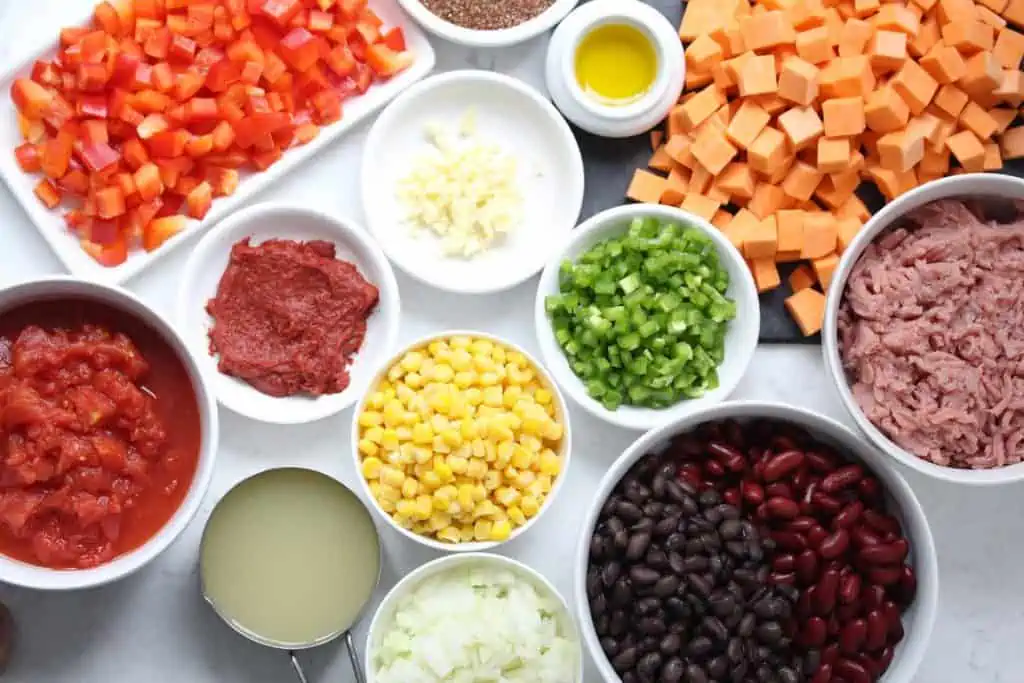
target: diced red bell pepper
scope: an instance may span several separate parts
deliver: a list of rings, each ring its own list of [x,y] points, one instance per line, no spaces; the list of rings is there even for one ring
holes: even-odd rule
[[[397,52],[383,44],[372,44],[367,47],[366,62],[377,75],[383,77],[390,77],[409,67],[413,61],[413,56],[407,52]]]
[[[211,134],[213,145],[213,149],[218,152],[223,152],[230,148],[235,139],[235,133],[233,128],[229,122],[225,121],[221,121],[216,125]]]
[[[17,116],[19,131],[25,141],[33,143],[39,143],[43,141],[47,134],[46,127],[41,121],[28,119],[19,113]]]
[[[197,97],[191,99],[184,105],[185,109],[185,117],[188,122],[193,123],[205,121],[214,120],[218,118],[218,107],[216,99],[212,98],[201,98]]]
[[[211,66],[225,59],[227,54],[219,47],[203,47],[197,54],[193,63],[193,67],[200,73],[205,74]]]
[[[143,246],[146,251],[152,251],[158,248],[168,240],[184,230],[188,222],[188,218],[184,216],[173,215],[152,220],[144,227],[143,236]]]
[[[133,174],[128,172],[120,172],[114,177],[114,181],[121,191],[126,200],[136,194],[136,188],[134,182]]]
[[[403,31],[401,27],[394,27],[382,35],[380,42],[389,48],[397,52],[404,52],[406,49],[406,43]]]
[[[100,173],[112,170],[121,159],[121,155],[106,143],[88,143],[82,145],[80,156],[83,163],[89,171],[96,173]]]
[[[135,9],[133,0],[113,0],[112,3],[118,15],[122,35],[129,36],[133,35],[135,23]]]
[[[234,149],[227,152],[216,154],[211,154],[204,158],[204,162],[210,165],[235,169],[240,168],[248,162],[248,157],[245,153],[238,149]]]
[[[164,0],[134,0],[135,17],[142,17],[150,19],[162,20],[165,15],[165,5]]]
[[[115,185],[100,189],[95,193],[95,197],[97,212],[100,218],[107,219],[115,218],[124,214],[126,209],[124,195],[120,187]]]
[[[216,18],[215,11],[218,2],[202,2],[199,0],[190,0],[188,8],[188,18],[194,24],[205,29],[212,27]]]
[[[153,87],[153,68],[150,64],[140,62],[136,68],[131,87],[132,90],[148,89]]]
[[[181,62],[190,63],[194,58],[197,48],[196,42],[190,38],[176,34],[171,37],[168,54],[169,58]]]
[[[144,227],[156,218],[163,205],[163,200],[159,197],[152,200],[143,202],[130,211],[127,220],[127,229],[129,236],[133,243],[138,242],[138,246],[141,246],[141,242],[144,232]]]
[[[178,101],[185,101],[194,96],[203,86],[205,79],[204,75],[193,71],[186,71],[178,74],[174,89],[174,95]]]
[[[297,144],[302,145],[308,143],[318,136],[320,129],[318,125],[311,123],[304,123],[296,127],[295,132],[295,139]]]
[[[380,38],[379,24],[375,24],[362,20],[355,24],[353,29],[355,33],[359,35],[367,46],[371,45],[377,42]]]
[[[71,160],[72,147],[60,138],[56,137],[45,141],[42,145],[40,164],[44,174],[50,178],[55,179],[60,178],[66,174]]]
[[[297,71],[305,71],[318,61],[320,54],[320,39],[303,27],[295,27],[281,39],[278,49],[283,59]]]
[[[80,196],[86,195],[90,188],[90,180],[88,175],[80,168],[72,168],[61,178],[57,182],[58,186],[65,192]]]
[[[151,155],[155,157],[160,157],[170,159],[183,155],[189,136],[189,132],[179,129],[177,130],[169,130],[158,133],[146,140],[146,145]]]
[[[81,95],[77,102],[77,112],[79,116],[86,117],[92,117],[98,119],[106,119],[110,113],[107,98],[103,94]]]
[[[212,203],[213,193],[211,184],[205,180],[198,183],[186,196],[186,203],[188,215],[197,219],[202,219],[208,212]]]
[[[322,11],[326,11],[330,9],[334,5],[336,0],[317,0],[316,4]]]
[[[240,75],[240,80],[243,82],[254,86],[258,84],[263,72],[263,64],[250,61],[242,63]]]
[[[349,19],[356,19],[366,6],[368,0],[338,0],[338,6],[342,15]]]
[[[166,117],[160,114],[150,114],[138,125],[137,132],[140,138],[144,140],[148,140],[154,136],[169,129],[170,125]]]
[[[320,10],[310,10],[307,27],[310,31],[320,33],[325,33],[333,27],[334,23],[334,15],[328,12]]]
[[[237,188],[239,181],[239,173],[235,168],[207,167],[205,174],[206,179],[210,184],[212,188],[214,196],[228,196],[234,193]]]
[[[87,235],[89,240],[96,244],[104,246],[116,244],[121,236],[120,226],[116,220],[96,218],[91,222]]]
[[[128,99],[130,106],[144,115],[156,114],[164,111],[171,105],[171,98],[167,95],[156,90],[145,90],[132,94]]]
[[[121,32],[120,20],[117,12],[111,3],[105,1],[98,4],[94,10],[94,18],[99,28],[111,35],[119,35]]]
[[[175,80],[173,70],[168,62],[160,62],[152,66],[152,83],[154,88],[163,93],[169,92],[174,88]]]
[[[133,170],[137,170],[149,161],[149,155],[141,141],[136,138],[132,138],[125,140],[122,149],[122,155],[126,165]]]
[[[210,153],[213,149],[213,138],[212,134],[206,134],[204,135],[195,135],[190,138],[186,145],[186,152],[190,157],[197,158]]]
[[[265,55],[263,50],[255,41],[243,40],[238,40],[228,46],[226,54],[229,60],[241,64],[247,62],[254,62],[258,64],[263,65],[265,61]]]
[[[70,231],[77,235],[84,234],[91,219],[87,216],[79,209],[72,209],[64,213],[65,223]]]
[[[112,243],[102,245],[84,238],[80,243],[84,251],[100,264],[106,267],[115,267],[124,263],[127,259],[127,245],[123,235],[119,235]],[[117,226],[114,221],[101,221],[105,223],[113,224],[116,230]],[[88,232],[92,233],[96,230],[94,225]]]
[[[266,52],[263,72],[263,76],[269,84],[273,85],[284,75],[287,73],[287,66],[283,60],[274,52]]]
[[[163,193],[164,189],[164,185],[162,181],[160,171],[156,164],[148,162],[139,167],[133,175],[136,190],[142,199],[146,201],[153,200]]]
[[[356,68],[356,62],[354,57],[345,44],[340,44],[335,46],[330,50],[325,58],[326,65],[338,76],[347,76],[353,73]]]
[[[37,145],[26,141],[15,149],[15,155],[17,163],[22,170],[28,173],[38,172],[42,169],[41,162],[41,156]]]
[[[171,32],[166,26],[160,26],[152,31],[143,43],[143,49],[146,54],[155,59],[163,60],[168,57],[171,40]]]
[[[329,87],[329,82],[323,67],[318,63],[314,63],[310,68],[300,74],[296,81],[295,86],[301,99],[304,98],[309,99],[318,93]]]
[[[30,79],[20,78],[14,81],[11,88],[11,97],[18,111],[24,116],[30,119],[42,119],[49,109],[55,94],[50,90]]]
[[[236,143],[243,148],[251,147],[260,136],[271,134],[276,131],[291,125],[291,120],[288,114],[277,112],[268,112],[247,116],[233,124],[236,135]]]
[[[289,25],[292,19],[302,8],[302,4],[301,0],[264,0],[260,6],[260,10],[263,15],[271,19],[280,26],[284,27]]]
[[[342,113],[342,97],[337,91],[331,90],[324,90],[314,95],[311,99],[311,103],[316,111],[315,119],[318,124],[325,125],[340,120]]]
[[[34,63],[31,75],[32,80],[42,85],[49,87],[60,87],[62,83],[61,73],[53,63],[41,60],[38,60]]]
[[[224,59],[210,66],[209,70],[206,76],[206,87],[211,91],[217,93],[222,92],[227,89],[230,85],[240,80],[240,69],[238,65],[228,60]]]
[[[114,58],[112,75],[110,81],[116,85],[126,88],[134,87],[136,73],[141,60],[139,57],[122,51]]]
[[[55,208],[61,202],[61,194],[59,189],[48,179],[44,178],[38,182],[34,189],[34,193],[41,202],[49,209]]]
[[[108,49],[108,35],[103,31],[96,31],[92,31],[84,35],[77,45],[80,51],[81,57],[80,62],[98,64],[104,62]]]
[[[86,143],[109,143],[109,132],[106,120],[91,119],[81,122],[81,138]]]
[[[223,96],[218,99],[218,106],[220,117],[225,120],[233,124],[245,118],[245,111],[239,104],[229,97]]]
[[[77,80],[78,89],[84,92],[102,93],[107,86],[109,75],[106,66],[102,64],[92,63],[79,64]]]
[[[368,65],[360,63],[357,66],[355,77],[356,92],[360,94],[364,94],[372,84],[374,79],[374,72]]]
[[[54,93],[49,105],[43,116],[43,120],[53,129],[58,130],[74,118],[75,113],[72,105],[58,93]]]
[[[281,158],[282,154],[281,150],[277,149],[274,149],[269,151],[256,153],[252,155],[251,162],[256,169],[261,171],[265,170],[275,163]]]
[[[65,27],[60,30],[60,42],[61,46],[66,48],[79,42],[83,36],[90,32],[92,30],[87,27]]]

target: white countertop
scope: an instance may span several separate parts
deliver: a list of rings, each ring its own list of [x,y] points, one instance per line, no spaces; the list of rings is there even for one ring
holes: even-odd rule
[[[202,526],[214,501],[239,479],[267,467],[289,464],[319,469],[352,484],[354,475],[348,456],[350,412],[308,426],[278,427],[252,422],[221,409],[222,439],[214,482],[198,517],[175,545],[143,571],[120,583],[90,592],[46,594],[0,586],[0,598],[11,607],[19,628],[19,641],[6,680],[22,683],[281,683],[292,680],[286,657],[243,640],[219,622],[199,597],[195,558]],[[931,520],[940,557],[941,591],[939,615],[931,646],[915,683],[1024,681],[1024,649],[1019,642],[1024,623],[1024,550],[1013,545],[1024,533],[1024,499],[1015,488],[963,490],[905,473]],[[604,425],[573,406],[574,458],[567,485],[553,507],[530,533],[509,546],[507,552],[541,571],[567,596],[571,595],[571,563],[582,513],[601,474],[636,435]],[[502,336],[536,351],[531,310],[536,278],[502,295],[467,298],[431,291],[398,274],[403,308],[400,343],[445,328],[475,328]],[[818,347],[760,347],[749,372],[733,397],[782,401],[811,408],[852,425],[828,383]],[[302,203],[359,217],[357,170],[365,125],[260,198]],[[0,285],[63,271],[5,187],[0,186]],[[0,67],[11,63],[10,57],[54,32],[61,23],[87,10],[93,0],[0,0]],[[512,74],[539,86],[545,37],[509,51],[484,53],[438,44],[439,69],[486,68]],[[183,248],[128,285],[164,314],[172,313],[177,283],[189,246]],[[377,598],[400,576],[433,557],[384,527],[386,566]],[[311,683],[353,681],[343,649],[337,642],[304,655]],[[589,662],[586,683],[600,683]],[[365,631],[359,629],[356,642],[362,647]]]

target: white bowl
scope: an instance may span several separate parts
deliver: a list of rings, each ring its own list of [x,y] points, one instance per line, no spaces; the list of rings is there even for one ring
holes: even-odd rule
[[[677,208],[650,204],[632,204],[613,208],[596,215],[578,227],[545,268],[539,281],[535,304],[535,325],[542,356],[546,365],[563,389],[581,406],[596,417],[613,424],[633,430],[646,430],[693,413],[723,400],[735,389],[753,357],[759,336],[760,316],[758,296],[752,276],[741,254],[718,230],[701,218]],[[559,268],[565,260],[573,261],[598,242],[624,233],[633,219],[651,217],[666,221],[680,222],[699,229],[712,239],[718,251],[721,264],[729,272],[730,282],[726,295],[735,301],[738,315],[730,322],[725,342],[725,359],[718,369],[720,386],[699,398],[685,400],[664,409],[655,409],[625,405],[611,411],[589,396],[584,384],[573,371],[555,337],[551,322],[545,310],[545,298],[559,293]]]
[[[398,287],[392,270],[383,254],[365,232],[349,220],[309,208],[270,203],[252,206],[231,215],[212,229],[195,247],[182,274],[177,311],[179,330],[209,376],[218,398],[224,406],[239,414],[264,422],[279,424],[297,424],[313,421],[338,413],[353,403],[362,392],[379,363],[394,347],[399,326],[400,308]],[[350,384],[343,392],[315,397],[303,395],[275,397],[262,393],[246,382],[218,371],[216,357],[210,353],[208,334],[213,321],[206,310],[207,302],[215,296],[220,279],[228,264],[232,245],[247,237],[256,243],[275,238],[297,240],[325,240],[335,244],[337,258],[354,263],[364,277],[379,289],[379,303],[368,320],[365,340],[349,366]]]
[[[590,616],[586,585],[590,541],[601,508],[613,489],[632,466],[646,455],[664,448],[674,436],[691,431],[702,423],[730,418],[742,421],[754,418],[766,418],[788,422],[799,426],[824,443],[834,446],[854,461],[863,463],[880,479],[887,491],[893,514],[900,520],[911,546],[911,557],[918,581],[916,598],[903,617],[906,636],[897,647],[890,667],[881,680],[885,683],[910,683],[925,654],[936,617],[938,605],[938,564],[933,538],[924,511],[910,487],[889,460],[840,423],[807,410],[770,402],[730,401],[675,420],[642,436],[625,450],[606,473],[598,486],[579,532],[574,569],[574,598],[584,642],[605,683],[621,683],[603,651]]]
[[[426,336],[411,343],[380,365],[353,412],[350,448],[360,491],[375,513],[400,534],[422,545],[438,551],[457,553],[469,553],[488,550],[512,541],[531,529],[549,508],[562,488],[568,472],[571,458],[571,430],[568,410],[563,397],[554,380],[545,368],[524,349],[509,341],[483,332],[464,330],[452,330]],[[415,533],[396,523],[391,516],[383,510],[370,491],[367,481],[361,473],[361,456],[358,449],[360,430],[358,420],[365,407],[367,401],[381,380],[386,378],[387,371],[409,351],[425,348],[431,342],[450,338],[454,336],[466,336],[489,340],[510,350],[517,351],[526,357],[534,370],[551,391],[558,418],[563,426],[563,435],[558,453],[562,461],[561,469],[537,514],[523,525],[513,529],[508,539],[504,541],[478,541],[459,543],[449,543]]]
[[[839,307],[851,270],[865,249],[879,233],[914,209],[943,198],[958,197],[973,199],[986,196],[999,199],[1024,200],[1024,179],[1003,174],[964,174],[936,180],[917,187],[888,203],[868,221],[842,256],[828,291],[822,335],[822,349],[826,367],[844,405],[857,424],[875,446],[904,465],[933,478],[958,484],[979,485],[1004,484],[1024,480],[1024,462],[993,469],[981,470],[961,469],[934,464],[904,449],[893,442],[869,421],[853,397],[840,356],[838,344],[838,319]]]
[[[50,300],[82,299],[103,304],[151,327],[174,352],[189,376],[195,395],[201,430],[197,467],[188,491],[180,506],[158,532],[139,547],[95,568],[71,570],[58,570],[28,564],[0,555],[0,581],[29,588],[47,590],[66,590],[98,587],[130,575],[153,560],[171,545],[193,519],[210,484],[219,437],[216,403],[200,365],[172,325],[148,305],[134,295],[117,287],[63,276],[58,276],[29,281],[0,288],[0,311],[27,304]]]
[[[389,591],[377,609],[369,626],[363,661],[366,683],[374,683],[376,679],[373,663],[374,652],[396,611],[399,602],[411,593],[425,580],[442,573],[471,565],[481,565],[511,571],[533,584],[538,591],[557,599],[563,608],[559,618],[564,633],[570,633],[579,643],[579,631],[564,598],[544,576],[521,562],[494,554],[477,552],[469,554],[449,555],[426,563],[407,575]],[[574,680],[564,683],[583,683],[582,644],[579,650],[579,662]]]
[[[470,47],[485,48],[507,47],[526,41],[547,31],[560,21],[575,7],[579,0],[556,0],[545,10],[535,17],[516,26],[505,29],[489,30],[470,29],[448,22],[427,9],[420,0],[398,0],[402,7],[425,29],[436,36],[454,43]]]
[[[583,165],[580,150],[568,126],[553,105],[532,88],[509,76],[483,71],[454,71],[428,78],[405,91],[377,119],[366,140],[361,176],[362,198],[367,225],[393,263],[414,278],[441,289],[466,294],[490,293],[514,287],[540,270],[559,241],[570,232],[578,218],[583,198]],[[477,136],[493,141],[515,157],[524,204],[522,223],[473,259],[444,256],[440,239],[432,234],[417,235],[404,221],[405,211],[395,196],[396,185],[408,173],[414,156],[431,147],[424,128],[435,122],[455,129],[469,110],[475,112]]]

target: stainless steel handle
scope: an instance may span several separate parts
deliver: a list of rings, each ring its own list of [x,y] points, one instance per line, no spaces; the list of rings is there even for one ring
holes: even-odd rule
[[[345,633],[345,643],[349,656],[350,661],[354,671],[356,683],[366,683],[363,668],[361,663],[350,631]]]
[[[300,683],[308,683],[303,670],[296,656],[295,652],[289,652],[289,655],[292,667]]]

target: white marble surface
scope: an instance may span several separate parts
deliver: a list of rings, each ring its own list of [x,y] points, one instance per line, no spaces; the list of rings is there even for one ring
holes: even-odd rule
[[[276,427],[254,423],[222,410],[222,439],[215,481],[197,520],[170,550],[146,569],[118,585],[76,594],[45,594],[0,586],[0,597],[11,606],[21,632],[16,655],[5,679],[19,683],[270,683],[291,680],[285,657],[245,641],[221,625],[198,598],[195,559],[202,524],[213,502],[238,479],[269,466],[292,464],[321,469],[351,483],[354,475],[345,452],[351,412],[305,427]],[[906,473],[931,519],[940,555],[942,581],[939,617],[929,652],[914,683],[1011,683],[1024,680],[1024,649],[1018,644],[1024,624],[1024,551],[1013,545],[1024,531],[1024,500],[1014,488],[962,490]],[[606,467],[635,436],[597,422],[578,409],[572,409],[575,455],[568,485],[554,507],[532,532],[509,547],[508,552],[539,569],[569,596],[571,553],[588,493]],[[536,349],[530,314],[536,278],[501,296],[465,298],[430,291],[399,275],[403,304],[402,341],[450,327],[479,328]],[[817,347],[762,347],[734,397],[776,400],[806,406],[849,423],[829,385]],[[356,180],[363,128],[279,184],[262,198],[300,202],[359,216]],[[0,0],[0,68],[12,63],[11,58],[87,10],[93,0]],[[0,285],[62,270],[6,190],[0,186]],[[524,46],[501,53],[474,53],[438,44],[440,69],[475,67],[499,70],[538,84],[545,37]],[[180,251],[129,285],[165,314],[172,311],[177,277],[189,248]],[[331,644],[307,655],[311,683],[353,681],[341,647]],[[387,557],[382,589],[431,556],[385,530]],[[588,662],[587,683],[599,683]]]

